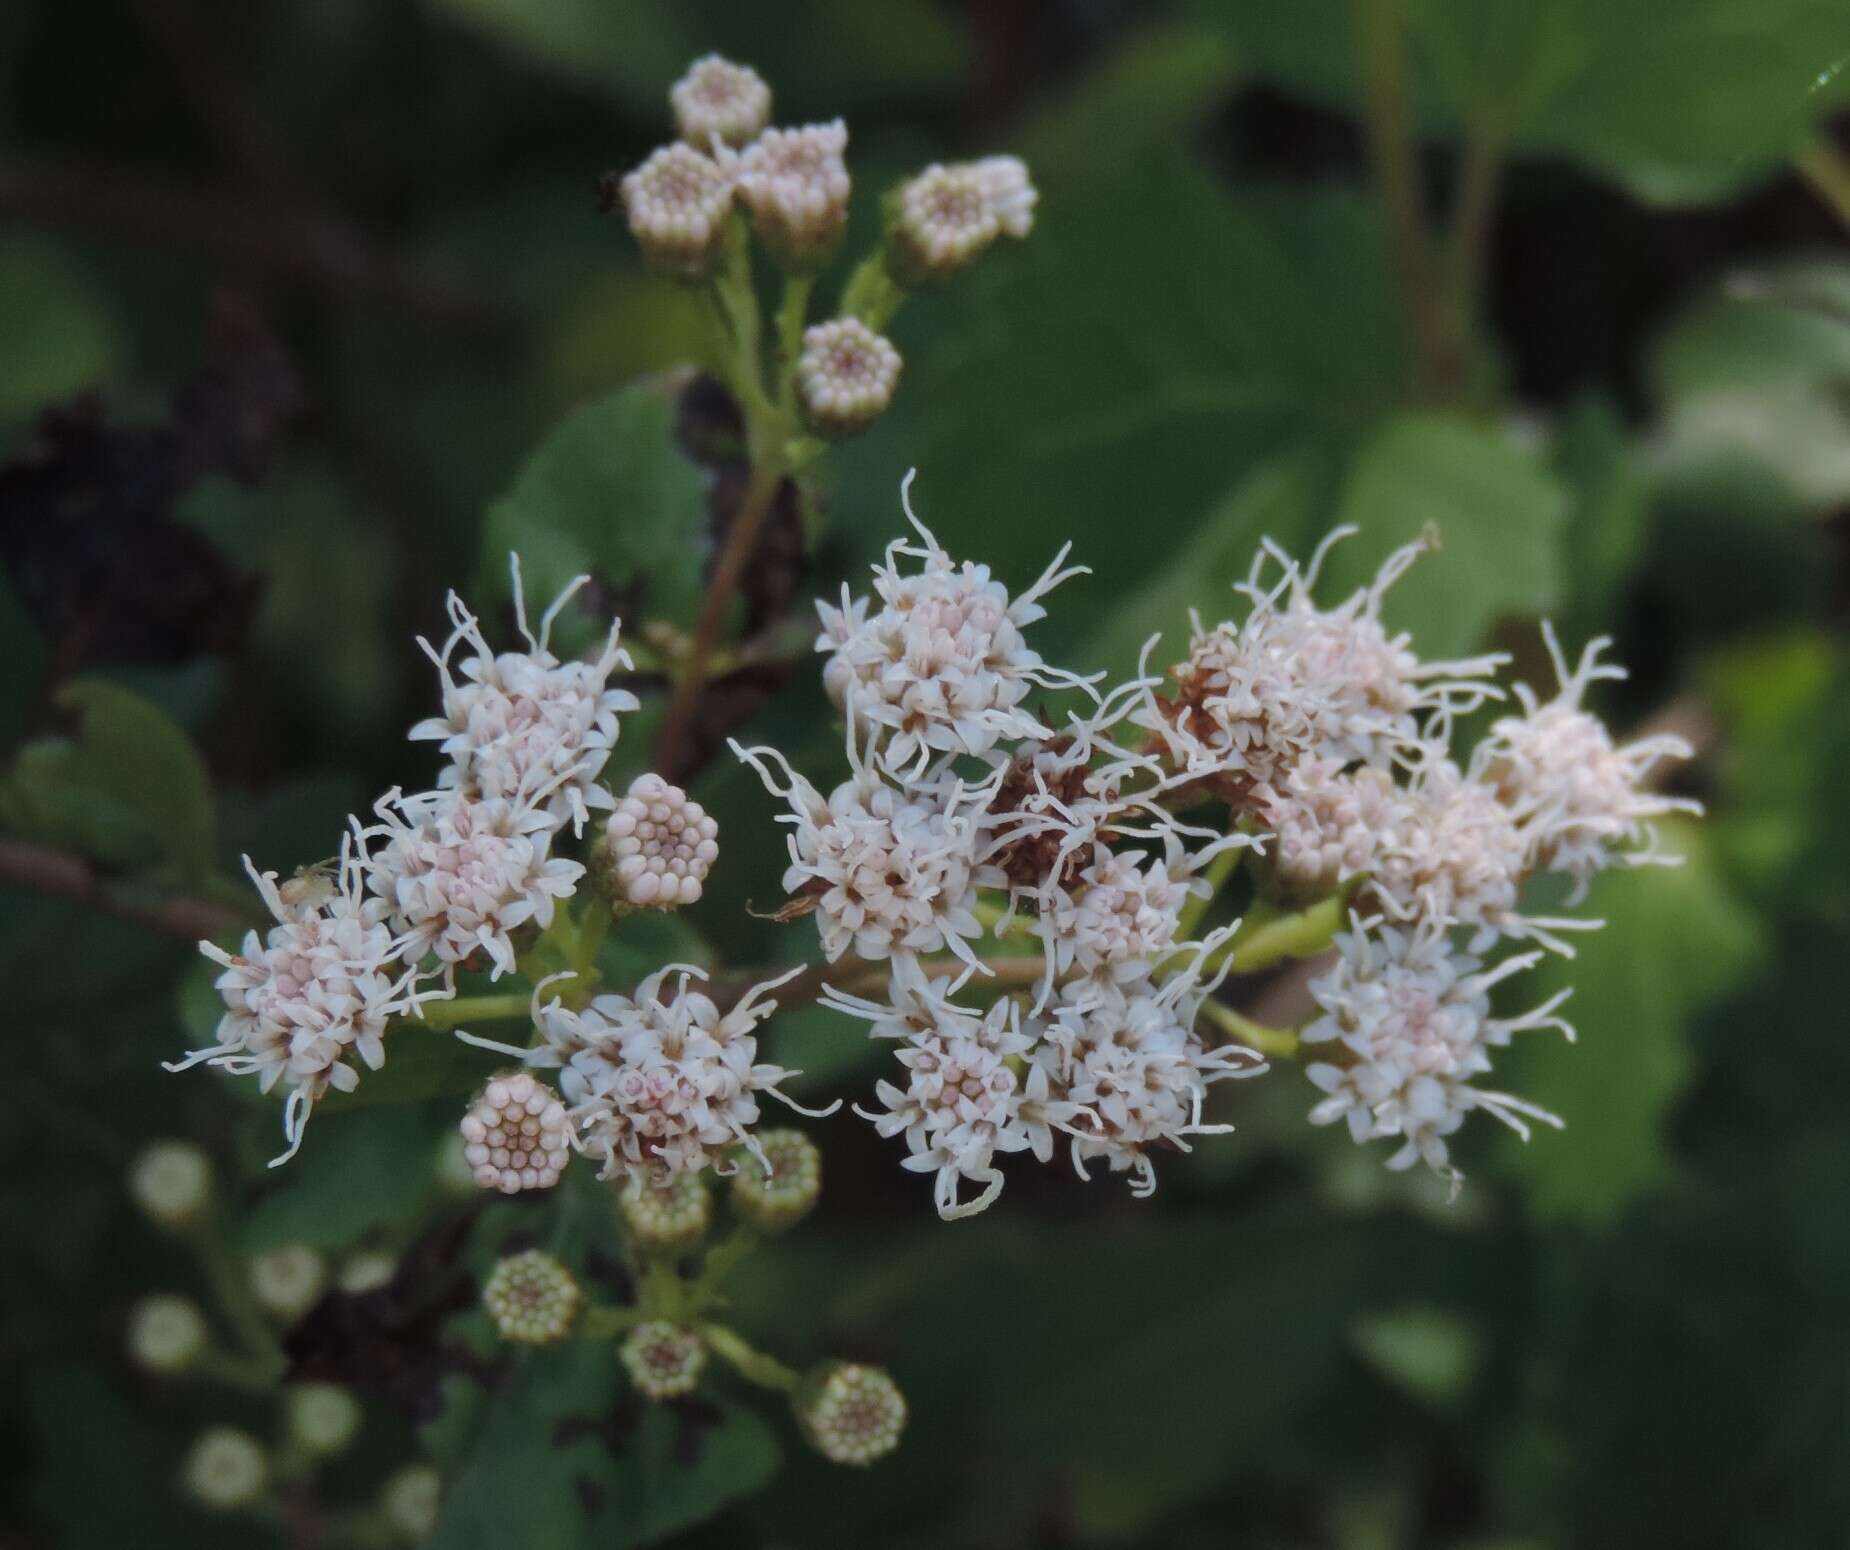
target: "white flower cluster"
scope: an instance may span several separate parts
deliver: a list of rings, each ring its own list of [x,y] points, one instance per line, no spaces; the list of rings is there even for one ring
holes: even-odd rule
[[[1022,1151],[1048,1162],[1061,1135],[1079,1172],[1094,1158],[1130,1175],[1140,1193],[1153,1187],[1153,1153],[1210,1129],[1201,1116],[1209,1084],[1263,1069],[1251,1050],[1211,1048],[1194,1030],[1195,1012],[1224,969],[1226,930],[1196,944],[1183,940],[1187,906],[1208,891],[1196,874],[1222,852],[1250,842],[1182,824],[1162,800],[1193,781],[1114,741],[1113,733],[1152,686],[1140,679],[1100,697],[1092,682],[1043,662],[1022,632],[1045,615],[1039,599],[1071,574],[1061,554],[1029,591],[1014,597],[984,566],[956,563],[906,508],[919,542],[895,542],[874,572],[874,596],[821,606],[824,681],[846,718],[850,777],[826,797],[770,748],[734,749],[791,808],[786,915],[814,913],[826,958],[875,964],[883,998],[831,985],[823,999],[894,1042],[902,1076],[877,1087],[884,1111],[866,1115],[883,1135],[905,1137],[910,1170],[932,1173],[937,1210],[948,1220],[987,1208],[1003,1185],[997,1158]],[[1010,984],[994,980],[973,947],[988,928],[1001,940],[1015,928],[1038,939],[1039,952],[1013,966]],[[1088,697],[1087,711],[1052,726],[1029,709],[1032,692],[1072,689]],[[961,1002],[1015,989],[980,1010]],[[933,959],[957,972],[934,976]]]
[[[929,283],[947,278],[973,261],[999,237],[1022,239],[1030,234],[1038,195],[1024,162],[1013,156],[991,156],[968,164],[932,164],[900,188],[890,237],[898,274],[908,283]]]
[[[517,933],[550,924],[557,903],[573,894],[586,869],[550,851],[566,826],[580,833],[591,809],[611,807],[613,798],[596,780],[617,740],[619,715],[636,708],[635,697],[610,685],[612,672],[630,667],[614,622],[601,652],[591,661],[561,661],[549,648],[550,627],[586,578],[580,577],[549,606],[536,634],[528,628],[518,561],[511,566],[516,615],[526,650],[494,654],[459,597],[447,601],[454,630],[440,651],[420,642],[440,669],[444,715],[412,728],[413,739],[438,740],[450,761],[434,790],[409,797],[394,789],[378,802],[376,825],[352,823],[337,862],[283,883],[245,863],[277,924],[261,935],[253,930],[235,955],[203,942],[200,950],[224,969],[215,983],[226,1004],[213,1045],[190,1053],[169,1070],[205,1063],[258,1077],[264,1090],[286,1085],[284,1162],[299,1147],[309,1111],[328,1089],[351,1091],[361,1067],[380,1068],[390,1019],[416,1016],[426,1001],[453,995],[457,968],[482,966],[496,977],[515,968]]]
[[[1522,684],[1515,690],[1523,715],[1499,718],[1462,766],[1449,751],[1454,719],[1502,695],[1490,680],[1502,657],[1426,663],[1379,619],[1385,593],[1431,541],[1397,550],[1369,585],[1327,611],[1316,606],[1312,591],[1324,556],[1342,529],[1302,569],[1267,544],[1241,591],[1252,605],[1243,622],[1195,627],[1189,657],[1172,670],[1169,693],[1151,693],[1134,714],[1170,766],[1225,799],[1267,839],[1267,878],[1279,898],[1303,904],[1345,893],[1370,914],[1338,941],[1338,966],[1310,986],[1323,1013],[1302,1038],[1332,1046],[1308,1073],[1330,1096],[1312,1112],[1317,1123],[1345,1117],[1356,1140],[1399,1137],[1394,1167],[1420,1158],[1453,1177],[1444,1140],[1473,1108],[1485,1108],[1527,1136],[1521,1116],[1559,1123],[1521,1100],[1470,1086],[1516,1029],[1567,1025],[1551,1015],[1560,998],[1525,1019],[1491,1019],[1483,991],[1537,960],[1530,952],[1485,971],[1478,956],[1507,939],[1572,954],[1557,933],[1598,923],[1524,913],[1523,887],[1538,870],[1567,873],[1579,898],[1593,874],[1608,865],[1674,861],[1654,848],[1652,819],[1698,806],[1645,788],[1658,763],[1690,753],[1677,737],[1651,737],[1622,748],[1581,703],[1590,682],[1624,674],[1599,662],[1600,641],[1570,670],[1550,627],[1543,630],[1561,688],[1547,703]]]

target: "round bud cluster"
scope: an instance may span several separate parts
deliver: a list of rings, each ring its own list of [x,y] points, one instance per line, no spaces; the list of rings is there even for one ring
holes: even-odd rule
[[[679,143],[657,149],[642,165],[621,179],[621,194],[631,230],[649,267],[674,278],[697,279],[708,273],[721,250],[734,195],[733,180],[717,161],[688,145]]]
[[[141,1210],[157,1224],[172,1229],[184,1228],[200,1218],[210,1202],[211,1167],[204,1151],[190,1143],[173,1139],[153,1143],[137,1157],[129,1173],[129,1192]]]
[[[165,1374],[181,1372],[191,1365],[207,1345],[208,1331],[198,1307],[188,1299],[173,1295],[154,1295],[141,1300],[132,1311],[128,1324],[127,1347],[131,1360],[147,1371]]]
[[[847,128],[840,120],[794,129],[767,129],[739,157],[736,191],[751,212],[762,240],[781,264],[794,271],[811,272],[821,267],[833,252],[845,229],[851,183],[844,161]]]
[[[706,1364],[706,1350],[699,1336],[693,1331],[664,1320],[652,1320],[636,1326],[619,1349],[619,1357],[638,1390],[649,1399],[661,1402],[693,1391]]]
[[[1001,234],[1001,224],[989,201],[984,181],[974,166],[934,164],[908,181],[898,192],[897,215],[891,230],[893,268],[903,284],[914,285],[947,279],[979,256]]]
[[[460,1123],[466,1158],[478,1186],[508,1194],[555,1186],[569,1156],[569,1126],[563,1102],[553,1089],[525,1072],[508,1072],[492,1077]]]
[[[890,405],[902,367],[901,356],[890,341],[850,316],[812,326],[803,333],[803,349],[795,369],[795,381],[807,424],[816,434],[836,439],[865,431]]]
[[[813,1209],[819,1197],[821,1185],[821,1157],[818,1149],[805,1133],[791,1128],[762,1132],[758,1138],[765,1161],[749,1156],[742,1158],[731,1185],[734,1208],[744,1220],[766,1232],[779,1232],[797,1223]]]
[[[241,1429],[220,1426],[203,1433],[192,1446],[181,1469],[184,1488],[201,1504],[214,1510],[227,1511],[251,1504],[262,1496],[269,1471],[265,1454],[258,1442]]]
[[[327,1283],[327,1267],[321,1255],[308,1246],[297,1244],[266,1252],[252,1262],[250,1270],[251,1288],[258,1302],[268,1311],[283,1321],[292,1321],[300,1317],[319,1299]]]
[[[795,1401],[797,1420],[807,1440],[831,1463],[865,1466],[894,1449],[903,1430],[907,1415],[906,1403],[896,1384],[883,1369],[851,1363],[832,1363],[817,1370],[805,1382]]]
[[[674,1253],[691,1247],[706,1234],[712,1219],[711,1199],[701,1173],[680,1171],[657,1183],[633,1177],[619,1196],[619,1207],[630,1236],[641,1249],[658,1253]]]
[[[424,1464],[414,1464],[399,1470],[386,1481],[380,1496],[380,1509],[390,1526],[409,1540],[421,1542],[433,1533],[437,1525],[441,1493],[441,1476],[435,1468]]]
[[[358,1432],[362,1418],[361,1408],[349,1390],[332,1384],[312,1383],[293,1387],[288,1393],[287,1414],[290,1435],[305,1452],[330,1458],[345,1449]]]
[[[621,896],[637,907],[671,908],[699,900],[703,883],[718,855],[717,822],[683,791],[654,773],[645,773],[632,782],[626,795],[617,803],[605,829],[606,858]]]
[[[729,61],[714,53],[696,60],[670,91],[670,100],[680,135],[689,143],[704,150],[716,141],[736,148],[744,146],[762,131],[770,119],[772,100],[769,85],[752,69]]]
[[[538,1250],[528,1250],[499,1260],[483,1288],[483,1301],[502,1338],[518,1344],[548,1344],[563,1339],[571,1329],[583,1298],[578,1282],[560,1261]]]

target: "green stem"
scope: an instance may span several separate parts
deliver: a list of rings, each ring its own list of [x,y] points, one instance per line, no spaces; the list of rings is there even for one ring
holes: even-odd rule
[[[758,1351],[734,1331],[723,1325],[703,1322],[699,1331],[709,1348],[749,1381],[760,1386],[793,1394],[801,1384],[802,1374],[767,1354]]]
[[[1228,1036],[1270,1058],[1291,1059],[1297,1056],[1300,1043],[1299,1034],[1294,1030],[1277,1028],[1255,1022],[1224,1004],[1210,998],[1202,1004],[1201,1010]]]
[[[187,1235],[222,1315],[230,1325],[245,1358],[254,1368],[280,1373],[281,1355],[273,1328],[250,1291],[244,1274],[229,1254],[219,1236],[215,1221],[207,1218]]]
[[[782,302],[777,317],[777,355],[774,367],[775,399],[786,406],[793,402],[793,375],[795,365],[802,352],[803,335],[807,320],[814,277],[806,274],[792,274],[786,277]]]
[[[1795,168],[1816,196],[1846,228],[1850,228],[1850,159],[1826,134],[1820,133],[1807,143],[1794,158]]]
[[[253,1395],[268,1396],[276,1392],[280,1366],[273,1362],[260,1362],[216,1348],[207,1348],[195,1357],[188,1371],[201,1379]]]
[[[739,1227],[709,1250],[704,1259],[699,1276],[689,1289],[688,1300],[691,1308],[698,1313],[718,1301],[718,1292],[726,1277],[756,1249],[763,1239],[758,1233],[748,1227]]]
[[[1265,919],[1254,917],[1240,927],[1231,940],[1205,959],[1204,969],[1211,971],[1228,962],[1235,974],[1252,973],[1270,967],[1287,958],[1306,958],[1327,950],[1346,919],[1347,899],[1340,893],[1296,913]]]
[[[886,261],[885,249],[883,245],[869,254],[851,273],[840,298],[840,311],[842,315],[855,317],[876,332],[883,332],[906,299],[908,293],[893,277]]]
[[[1423,204],[1407,74],[1405,39],[1405,0],[1356,0],[1356,19],[1364,88],[1364,126],[1382,209],[1396,283],[1414,347],[1414,388],[1422,398],[1443,399],[1454,395],[1463,377],[1462,366],[1438,283]]]
[[[414,1021],[436,1031],[450,1031],[468,1022],[504,1021],[524,1019],[530,1017],[531,997],[529,993],[507,993],[501,994],[461,997],[426,1003]]]
[[[1495,205],[1502,160],[1503,135],[1491,110],[1481,109],[1468,118],[1464,133],[1457,191],[1452,212],[1447,278],[1455,327],[1462,330],[1475,311],[1481,283],[1485,246]]]
[[[607,1307],[598,1306],[587,1309],[579,1325],[578,1334],[583,1339],[610,1339],[626,1332],[645,1320],[645,1315],[639,1307]]]

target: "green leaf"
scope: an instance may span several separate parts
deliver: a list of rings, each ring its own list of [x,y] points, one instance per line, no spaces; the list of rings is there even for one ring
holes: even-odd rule
[[[45,738],[23,749],[0,795],[0,818],[21,833],[78,851],[109,866],[150,868],[164,864],[189,880],[205,877],[213,870],[216,848],[214,808],[207,767],[185,732],[150,702],[105,680],[87,679],[69,683],[57,694],[57,705],[80,716],[77,738]]]
[[[1325,567],[1327,595],[1336,599],[1367,583],[1388,553],[1419,538],[1429,525],[1437,530],[1440,552],[1423,558],[1390,592],[1383,614],[1390,622],[1412,631],[1417,649],[1431,658],[1465,653],[1479,647],[1493,622],[1507,614],[1533,614],[1553,607],[1561,594],[1559,544],[1568,501],[1562,487],[1539,459],[1498,430],[1459,418],[1413,413],[1390,419],[1364,443],[1344,487],[1336,520],[1359,527],[1360,534],[1334,548]]]
[[[1558,1114],[1566,1124],[1562,1134],[1543,1128],[1527,1146],[1512,1138],[1499,1151],[1505,1169],[1524,1180],[1532,1208],[1545,1219],[1600,1224],[1614,1221],[1634,1199],[1669,1176],[1665,1123],[1690,1074],[1686,1029],[1693,1014],[1737,986],[1761,952],[1758,925],[1720,878],[1700,830],[1680,825],[1666,836],[1686,859],[1680,868],[1615,869],[1598,878],[1586,908],[1605,928],[1577,936],[1574,959],[1550,958],[1510,987],[1526,1006],[1571,985],[1574,994],[1565,1012],[1579,1032],[1573,1047],[1532,1035],[1506,1060],[1508,1088]]]
[[[1350,1338],[1366,1362],[1383,1376],[1443,1414],[1454,1413],[1461,1405],[1484,1357],[1482,1342],[1473,1327],[1454,1313],[1442,1309],[1417,1306],[1361,1317],[1350,1328]]]
[[[1589,396],[1576,401],[1559,419],[1551,446],[1553,469],[1569,493],[1568,512],[1561,542],[1566,609],[1555,620],[1567,639],[1586,639],[1612,629],[1624,585],[1639,559],[1647,536],[1649,509],[1646,484],[1616,408],[1605,398]]]
[[[706,511],[702,476],[672,442],[674,405],[665,388],[639,384],[589,404],[572,414],[547,437],[488,516],[483,562],[484,590],[506,597],[508,553],[520,555],[531,621],[576,574],[589,573],[613,590],[640,583],[649,618],[690,623],[699,597]],[[580,641],[560,640],[566,651],[588,638],[590,626],[570,615],[560,619],[562,637],[576,628]]]
[[[108,378],[119,365],[119,338],[108,299],[84,273],[74,254],[50,237],[18,229],[0,240],[0,337],[6,340],[6,371],[0,375],[0,422],[20,416]]]

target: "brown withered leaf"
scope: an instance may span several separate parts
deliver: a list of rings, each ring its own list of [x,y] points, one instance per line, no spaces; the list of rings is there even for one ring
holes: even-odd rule
[[[216,545],[172,516],[176,503],[205,477],[219,472],[248,485],[265,476],[281,427],[302,410],[302,386],[287,358],[246,303],[221,297],[209,326],[206,360],[172,395],[164,423],[128,427],[110,422],[94,393],[44,410],[25,449],[0,469],[0,558],[27,613],[46,637],[62,673],[100,662],[175,663],[236,649],[247,635],[261,589],[260,579],[237,570]]]

